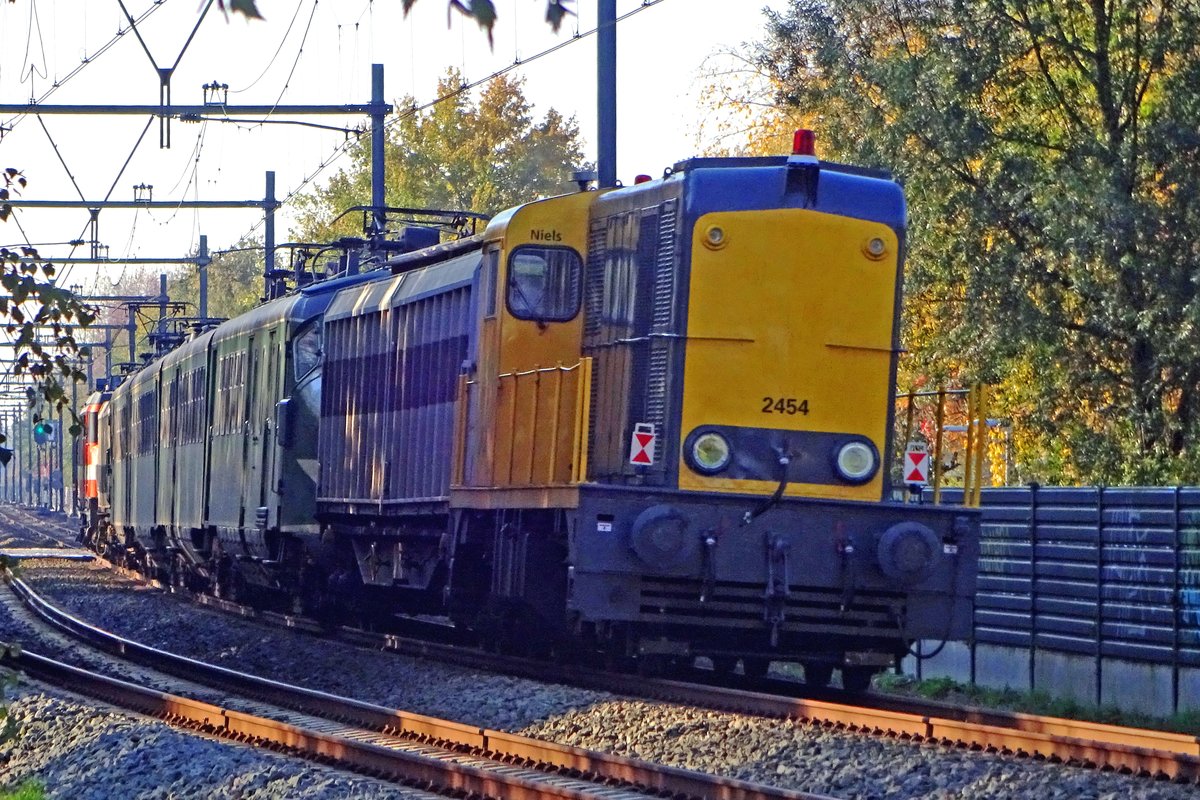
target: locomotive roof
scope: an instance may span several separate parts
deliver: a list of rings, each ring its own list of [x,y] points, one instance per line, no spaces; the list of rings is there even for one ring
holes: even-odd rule
[[[788,193],[788,173],[797,168],[785,155],[764,157],[697,158],[680,162],[662,178],[607,192],[597,201],[597,207],[637,205],[645,195],[654,196],[655,203],[668,196],[681,197],[685,213],[693,220],[705,213],[728,210],[764,210],[798,207],[796,195]],[[820,161],[816,164],[819,174],[816,202],[810,209],[821,212],[882,223],[902,234],[907,224],[906,205],[902,189],[887,172],[833,162]]]
[[[787,166],[789,156],[773,156],[727,157],[697,157],[676,162],[672,169],[673,174],[701,169],[740,167],[776,167]],[[823,170],[830,170],[871,177],[883,180],[893,180],[892,174],[886,170],[828,161],[819,161],[818,165]]]

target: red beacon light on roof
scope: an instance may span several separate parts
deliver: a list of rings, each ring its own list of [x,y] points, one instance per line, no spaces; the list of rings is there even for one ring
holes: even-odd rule
[[[645,174],[638,174],[635,178],[634,183],[636,185],[648,182],[652,180],[652,176]]]
[[[794,132],[792,154],[789,158],[789,163],[816,164],[817,160],[815,153],[815,132],[810,129],[799,129]]]

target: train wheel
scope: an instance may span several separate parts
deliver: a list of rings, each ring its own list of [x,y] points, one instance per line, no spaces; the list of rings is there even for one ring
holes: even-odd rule
[[[734,673],[737,663],[737,658],[733,656],[711,656],[714,673],[721,675],[729,675]]]
[[[765,677],[769,669],[770,663],[770,659],[758,658],[751,658],[747,657],[742,659],[743,673],[747,678],[761,678]]]
[[[843,667],[841,671],[842,686],[845,691],[853,693],[861,693],[870,690],[874,670],[869,667]]]
[[[685,666],[678,657],[658,654],[650,655],[644,654],[637,657],[637,673],[643,677],[660,678],[678,676],[683,672]]]
[[[804,670],[804,680],[806,685],[813,688],[824,688],[828,686],[832,679],[833,667],[829,664],[817,662],[806,662],[803,664]]]

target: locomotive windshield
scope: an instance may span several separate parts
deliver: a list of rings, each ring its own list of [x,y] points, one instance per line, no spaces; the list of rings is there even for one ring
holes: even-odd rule
[[[507,299],[508,309],[516,318],[539,321],[567,321],[578,313],[580,276],[582,264],[580,256],[572,249],[560,247],[523,246],[514,250],[509,260]]]

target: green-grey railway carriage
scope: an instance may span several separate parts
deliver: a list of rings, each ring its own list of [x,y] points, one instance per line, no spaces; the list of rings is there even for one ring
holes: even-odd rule
[[[284,536],[316,537],[313,513],[317,474],[315,434],[318,410],[313,393],[296,392],[297,383],[313,370],[320,353],[320,327],[314,324],[339,288],[387,276],[380,271],[317,284],[193,337],[177,349],[143,367],[116,389],[101,413],[102,446],[101,509],[107,508],[108,535],[104,544],[112,556],[138,563],[177,579],[187,575],[226,585],[233,576],[281,589],[277,575],[266,567],[294,554],[283,547]],[[228,570],[231,560],[239,561],[238,570]]]

